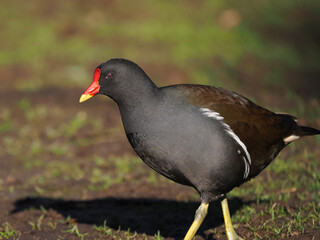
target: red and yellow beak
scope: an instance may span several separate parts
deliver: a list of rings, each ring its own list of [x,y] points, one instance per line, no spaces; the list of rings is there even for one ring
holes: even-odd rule
[[[99,93],[100,88],[99,81],[100,76],[101,72],[101,71],[98,67],[95,71],[93,79],[93,82],[91,84],[85,91],[81,96],[79,101],[80,103],[85,101],[92,97],[98,93]]]

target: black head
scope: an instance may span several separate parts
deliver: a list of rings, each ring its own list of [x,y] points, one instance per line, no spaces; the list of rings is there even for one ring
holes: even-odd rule
[[[80,103],[92,97],[97,94],[102,94],[106,95],[110,97],[118,103],[125,101],[129,102],[148,94],[152,93],[157,88],[156,86],[139,66],[133,62],[123,59],[111,59],[99,65],[95,70],[92,84],[88,88],[83,94],[80,99]]]

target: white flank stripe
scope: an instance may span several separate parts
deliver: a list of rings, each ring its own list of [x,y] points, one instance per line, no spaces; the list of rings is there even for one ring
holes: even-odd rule
[[[232,137],[239,145],[242,149],[246,156],[245,158],[243,155],[243,159],[245,166],[244,178],[245,180],[248,176],[250,171],[251,159],[250,155],[245,145],[240,139],[232,130],[229,125],[224,122],[223,121],[224,118],[217,112],[211,111],[210,109],[206,108],[200,108],[200,110],[205,116],[215,118],[213,119],[219,120],[224,127],[228,135]]]
[[[244,177],[242,178],[246,179],[248,177],[250,170],[250,164],[248,164],[246,159],[243,155],[242,157],[245,164],[245,168]]]
[[[205,116],[214,118],[218,120],[222,120],[225,118],[223,117],[217,112],[209,111],[211,110],[204,108],[199,109],[202,111]]]

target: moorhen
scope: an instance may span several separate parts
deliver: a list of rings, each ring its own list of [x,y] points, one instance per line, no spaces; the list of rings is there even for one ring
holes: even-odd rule
[[[201,204],[196,212],[194,221],[186,234],[185,239],[191,240],[203,221],[207,213],[209,202],[220,199],[222,207],[227,236],[229,240],[240,239],[232,227],[226,196],[229,191],[256,176],[272,161],[283,148],[293,141],[303,136],[319,134],[319,130],[312,128],[298,125],[295,117],[288,114],[275,113],[257,105],[246,98],[234,92],[221,88],[203,85],[185,84],[162,87],[157,87],[147,75],[137,64],[125,59],[111,59],[99,65],[95,70],[92,83],[80,98],[80,103],[97,94],[104,94],[113,99],[118,105],[127,137],[134,150],[149,167],[168,178],[178,183],[194,187],[201,196]]]

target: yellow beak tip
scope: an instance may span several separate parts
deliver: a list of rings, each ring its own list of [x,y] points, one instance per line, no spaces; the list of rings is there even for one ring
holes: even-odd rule
[[[86,94],[82,94],[79,100],[79,103],[81,103],[91,98],[92,97],[94,96],[92,95]]]

